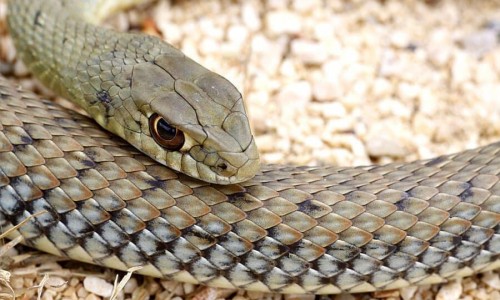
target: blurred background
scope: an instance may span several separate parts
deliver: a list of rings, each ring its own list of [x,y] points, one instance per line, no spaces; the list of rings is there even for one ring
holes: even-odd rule
[[[161,0],[139,6],[110,18],[105,25],[122,30],[139,30],[162,37],[208,68],[230,79],[243,93],[263,162],[299,165],[355,165],[419,159],[454,152],[500,140],[500,1],[446,0],[343,0],[171,0]],[[391,293],[369,294],[359,296],[341,295],[334,299],[376,298],[405,299],[500,299],[500,278],[498,272],[436,287],[410,288]],[[6,0],[0,0],[0,73],[46,97],[56,98],[32,78],[29,72],[17,58],[6,27]],[[206,289],[144,278],[136,276],[119,297],[137,299],[173,299],[205,295]],[[48,287],[43,299],[100,299],[103,295],[87,290],[83,283],[83,277],[64,275],[54,276],[70,283],[63,288]],[[242,299],[281,299],[280,296],[240,292],[216,295],[221,298]],[[36,284],[39,277],[14,277],[19,288]],[[103,285],[111,284],[115,272],[95,273]],[[35,290],[24,295],[33,298]],[[282,299],[303,299],[287,296]],[[55,100],[71,107],[61,99]]]

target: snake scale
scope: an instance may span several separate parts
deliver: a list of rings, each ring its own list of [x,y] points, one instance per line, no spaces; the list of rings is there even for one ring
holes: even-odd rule
[[[231,147],[241,152],[209,159],[210,149],[228,147],[206,136],[199,140],[196,123],[177,121],[173,116],[169,121],[185,130],[192,149],[205,149],[205,160],[192,156],[197,163],[209,160],[211,168],[190,173],[191,164],[176,164],[176,160],[167,159],[189,176],[166,167],[151,158],[161,161],[154,146],[147,156],[120,138],[104,130],[92,120],[15,87],[5,79],[0,79],[0,221],[3,231],[38,212],[46,211],[18,229],[11,237],[21,234],[27,245],[61,256],[122,270],[142,265],[138,273],[180,281],[219,287],[282,293],[353,293],[397,288],[409,285],[436,283],[500,267],[500,143],[428,160],[375,166],[349,167],[311,167],[261,166],[254,178],[246,179],[256,171],[257,151],[246,129],[247,123],[241,98],[228,82],[191,61],[176,50],[155,38],[122,34],[115,37],[111,32],[80,21],[70,10],[79,6],[61,0],[39,1],[18,0],[9,2],[11,32],[28,66],[47,84],[68,97],[89,100],[98,112],[104,107],[121,116],[114,119],[96,118],[99,123],[132,140],[140,132],[151,141],[152,134],[141,128],[141,115],[150,116],[163,107],[188,108],[170,101],[134,116],[113,103],[115,95],[126,97],[148,90],[159,97],[172,89],[156,86],[166,72],[174,79],[174,94],[190,93],[224,97],[219,104],[234,121],[216,134],[230,139]],[[104,78],[112,78],[122,90],[109,87],[103,91]],[[129,117],[139,121],[123,130],[117,129]],[[84,88],[73,88],[72,84],[87,79],[91,82]],[[207,176],[217,184],[192,178],[193,174]],[[154,67],[152,75],[141,68],[145,63]],[[135,76],[146,76],[146,83],[135,83]],[[222,85],[222,92],[210,90],[218,84]],[[207,87],[202,93],[192,82]],[[196,103],[184,98],[197,113]],[[61,45],[68,45],[73,51],[61,51]],[[87,55],[78,63],[73,63],[79,55]],[[206,107],[207,116],[218,113]],[[100,42],[105,46],[100,50],[93,50]],[[203,114],[196,120],[204,126]],[[110,72],[95,73],[99,68]],[[246,170],[239,175],[239,166]]]

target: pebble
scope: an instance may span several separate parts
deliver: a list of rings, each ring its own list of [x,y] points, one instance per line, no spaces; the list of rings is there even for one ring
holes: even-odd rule
[[[261,34],[257,34],[252,40],[253,55],[257,56],[258,60],[259,72],[264,72],[271,75],[275,74],[278,68],[281,63],[282,56],[284,49],[279,45],[277,45],[270,41],[268,38]]]
[[[418,290],[418,286],[412,285],[414,286],[409,286],[401,289],[400,292],[401,298],[404,300],[413,300]]]
[[[276,97],[276,101],[280,104],[284,111],[297,110],[304,110],[306,105],[311,101],[312,97],[312,89],[310,84],[306,81],[300,81],[291,83],[283,87],[279,93]]]
[[[83,284],[85,289],[89,292],[99,296],[106,297],[110,297],[112,293],[113,287],[113,285],[105,280],[104,279],[92,276],[88,276],[84,279]]]
[[[94,294],[91,293],[89,294],[83,299],[88,300],[100,300],[102,299],[98,296]]]
[[[451,70],[452,82],[454,87],[459,87],[462,83],[470,81],[472,77],[471,73],[472,63],[466,53],[460,52],[455,53],[455,54]]]
[[[328,57],[328,54],[324,46],[317,42],[309,40],[303,39],[294,39],[291,44],[291,50],[292,54],[299,59],[302,63],[307,64],[316,65],[320,65],[326,61]]]
[[[242,9],[241,11],[243,24],[250,30],[254,32],[259,30],[260,29],[262,25],[261,18],[260,18],[258,10],[254,4],[247,2],[246,2],[242,5]]]
[[[48,280],[46,282],[46,286],[58,291],[61,291],[65,289],[67,285],[67,281],[60,277],[54,276],[50,276]]]
[[[369,156],[374,157],[381,157],[385,156],[394,158],[403,157],[407,155],[408,151],[398,140],[390,138],[385,138],[380,136],[378,137],[373,137],[368,140],[366,144],[366,149]]]
[[[429,40],[426,48],[429,61],[437,67],[440,68],[446,67],[446,66],[450,60],[452,54],[451,51],[453,43],[450,37],[449,31],[442,28],[432,30],[430,34]]]
[[[271,12],[266,15],[266,22],[267,28],[272,35],[291,34],[298,34],[302,28],[301,17],[297,14],[293,12],[289,11],[274,11],[276,12]]]
[[[347,115],[347,111],[345,107],[342,102],[336,101],[334,102],[323,103],[320,105],[315,105],[310,108],[313,112],[316,109],[320,111],[320,113],[323,118],[324,119],[328,121],[332,120],[336,118],[340,118],[343,120],[348,120],[350,116]]]
[[[391,45],[398,48],[407,48],[410,43],[410,39],[409,35],[407,31],[396,30],[396,31],[391,34],[390,39]]]
[[[497,40],[498,32],[493,29],[484,29],[473,33],[463,38],[461,42],[465,50],[478,56],[482,56],[493,50],[498,44],[498,38]]]
[[[461,282],[458,280],[446,284],[439,289],[439,291],[436,296],[436,300],[457,300],[459,299],[462,292],[462,287]]]
[[[88,296],[89,294],[89,293],[82,285],[81,287],[77,289],[77,296],[81,298],[84,298]]]
[[[482,281],[492,288],[498,290],[500,290],[500,278],[499,274],[488,272],[482,277]]]
[[[136,288],[137,290],[138,284],[137,279],[134,277],[132,277],[125,285],[123,289],[124,293],[129,294],[131,294]]]
[[[476,82],[484,84],[485,83],[492,83],[497,84],[498,76],[498,75],[492,64],[488,62],[478,62],[475,66],[475,74],[474,78]]]

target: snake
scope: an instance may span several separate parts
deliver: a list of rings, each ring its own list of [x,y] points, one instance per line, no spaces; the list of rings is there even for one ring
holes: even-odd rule
[[[9,234],[10,239],[22,236],[26,245],[58,256],[120,270],[138,267],[139,274],[214,287],[288,294],[325,294],[366,292],[437,283],[500,268],[500,142],[431,159],[357,167],[261,165],[241,95],[229,81],[201,66],[159,38],[136,33],[119,33],[99,26],[88,20],[94,1],[38,0],[10,0],[8,23],[19,54],[27,66],[47,86],[81,106],[93,119],[40,98],[0,77],[0,226],[5,231],[28,219],[26,223]]]

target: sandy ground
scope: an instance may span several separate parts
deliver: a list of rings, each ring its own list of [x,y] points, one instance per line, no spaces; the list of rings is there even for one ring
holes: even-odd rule
[[[229,78],[244,94],[252,125],[263,161],[267,163],[287,163],[295,165],[353,165],[411,160],[459,151],[500,140],[500,47],[498,41],[500,30],[500,2],[455,0],[427,1],[270,0],[266,1],[180,0],[156,2],[113,17],[107,24],[123,30],[140,30],[159,35],[205,66]],[[500,278],[497,272],[431,287],[411,288],[386,293],[332,296],[333,299],[500,299]],[[92,286],[101,286],[109,291],[115,272],[92,268],[78,269],[79,265],[61,265],[52,263],[47,266],[37,265],[38,275],[45,269],[55,272],[43,293],[42,299],[99,299],[106,293],[93,290]],[[157,299],[175,299],[212,296],[216,298],[247,299],[315,299],[311,297],[286,296],[239,292],[213,290],[134,276],[119,297],[123,299],[145,299],[152,295]],[[0,0],[0,72],[43,95],[52,96],[29,77],[29,73],[16,56],[5,26],[5,0]],[[40,282],[41,276],[29,276],[13,268],[12,285],[19,291]],[[36,289],[23,294],[26,299],[37,296]],[[68,270],[86,275],[70,276]],[[89,277],[99,283],[89,283]]]

